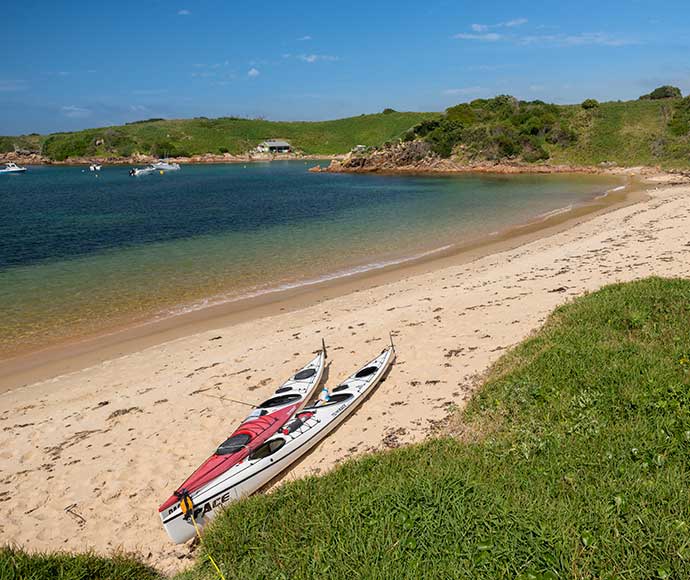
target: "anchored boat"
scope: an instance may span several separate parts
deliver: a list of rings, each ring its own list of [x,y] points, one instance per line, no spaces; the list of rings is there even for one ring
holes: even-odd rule
[[[23,173],[28,170],[24,167],[17,166],[14,162],[8,162],[4,168],[0,169],[0,174]]]
[[[235,432],[219,446],[215,453],[208,458],[159,508],[159,513],[167,512],[172,506],[179,505],[181,498],[192,495],[222,477],[235,465],[244,459],[278,431],[311,397],[321,381],[325,367],[326,351],[324,345],[317,356],[278,388],[272,397],[261,404],[243,421]],[[191,536],[178,540],[172,539],[179,543],[191,538]],[[190,526],[191,534],[195,533],[194,528]]]
[[[333,389],[328,399],[299,411],[272,436],[224,473],[191,492],[179,494],[161,506],[159,510],[163,525],[171,539],[176,543],[183,543],[195,536],[195,524],[202,527],[225,505],[255,492],[309,451],[349,416],[381,380],[394,361],[395,350],[392,344],[374,359]]]

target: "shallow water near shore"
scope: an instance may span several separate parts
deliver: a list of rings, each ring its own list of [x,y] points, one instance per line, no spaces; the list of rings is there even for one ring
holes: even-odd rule
[[[189,165],[174,173],[131,178],[124,167],[106,167],[98,175],[78,167],[35,167],[25,175],[3,176],[0,182],[0,307],[3,323],[0,327],[0,359],[67,340],[225,302],[346,276],[429,255],[461,243],[488,237],[511,226],[531,222],[587,201],[620,184],[619,179],[587,175],[515,175],[401,176],[310,174],[304,162],[275,162],[249,165]]]

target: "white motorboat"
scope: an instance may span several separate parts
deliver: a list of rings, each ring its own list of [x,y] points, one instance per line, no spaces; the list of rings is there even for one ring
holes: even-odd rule
[[[129,175],[132,176],[142,176],[154,173],[158,171],[157,169],[152,166],[148,166],[143,168],[134,168],[130,170]]]
[[[171,163],[167,160],[163,159],[151,165],[155,170],[164,171],[171,171],[180,170],[180,165],[177,163]]]
[[[17,166],[14,162],[7,162],[5,168],[0,169],[0,174],[23,173],[28,170],[24,167]]]
[[[93,172],[98,171],[100,171],[102,167],[102,165],[95,164],[91,164],[89,167],[89,170]]]
[[[396,357],[392,343],[375,358],[335,388],[326,399],[299,411],[272,436],[229,469],[193,492],[178,494],[159,508],[159,514],[163,525],[170,538],[176,543],[182,543],[195,536],[195,526],[203,526],[227,504],[254,493],[291,465],[316,445],[351,414],[382,379]]]

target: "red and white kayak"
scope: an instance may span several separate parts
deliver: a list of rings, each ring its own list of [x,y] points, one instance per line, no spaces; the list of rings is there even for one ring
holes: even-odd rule
[[[325,366],[326,352],[324,347],[317,356],[276,390],[273,396],[259,405],[217,449],[213,454],[192,473],[158,509],[162,513],[179,503],[181,498],[193,494],[202,488],[212,483],[241,461],[273,435],[311,398],[322,379]],[[178,544],[194,536],[194,529],[190,525],[187,536],[181,539],[171,536]]]
[[[334,389],[328,399],[303,409],[250,453],[219,476],[184,496],[186,504],[184,512],[179,500],[165,503],[159,511],[163,525],[171,539],[180,544],[196,535],[191,515],[198,526],[203,526],[225,505],[253,493],[265,485],[316,445],[351,414],[382,379],[395,358],[395,350],[391,345]]]

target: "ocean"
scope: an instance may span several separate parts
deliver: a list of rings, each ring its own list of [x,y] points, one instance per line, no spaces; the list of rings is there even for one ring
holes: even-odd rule
[[[516,225],[528,223],[587,201],[620,183],[600,176],[516,175],[397,176],[309,173],[303,161],[223,165],[189,165],[176,172],[130,178],[127,167],[111,166],[96,174],[81,167],[33,167],[25,174],[0,177],[0,359],[64,341],[226,302],[351,275],[429,255],[463,243],[489,237]]]

